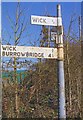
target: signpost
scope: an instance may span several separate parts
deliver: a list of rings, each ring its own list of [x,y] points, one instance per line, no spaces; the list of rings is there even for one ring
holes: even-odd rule
[[[57,21],[58,19],[59,23],[58,25],[61,26],[62,26],[62,18],[60,17],[56,18],[58,17],[51,17],[41,16],[37,16],[31,15],[31,24],[44,25],[53,26],[57,26]]]
[[[52,26],[56,26],[57,28],[57,41],[56,45],[57,43],[57,48],[53,48],[39,47],[35,47],[19,46],[3,45],[1,45],[1,56],[6,57],[15,57],[13,58],[17,57],[26,58],[24,57],[31,58],[42,58],[57,59],[57,63],[58,67],[57,66],[58,76],[58,89],[59,93],[58,91],[59,99],[59,118],[61,119],[65,119],[66,117],[65,99],[65,89],[64,72],[64,60],[63,53],[64,55],[63,50],[63,28],[62,24],[61,9],[60,5],[58,5],[57,8],[57,17],[50,17],[40,16],[36,16],[32,15],[31,18],[31,24],[44,25]],[[55,37],[54,33],[53,34]],[[53,38],[54,40],[54,37]]]
[[[57,17],[52,17],[36,16],[32,15],[31,18],[31,23],[34,24],[41,25],[56,26],[57,28],[57,44],[56,42],[57,46],[57,54],[58,52],[57,57],[57,69],[58,77],[57,75],[58,79],[58,107],[59,105],[58,110],[58,114],[60,119],[65,119],[66,117],[66,113],[65,98],[65,88],[64,73],[64,60],[63,45],[63,31],[62,20],[61,13],[61,9],[60,5],[57,5]]]
[[[1,48],[1,56],[6,57],[14,57],[27,58],[25,57],[30,58],[43,58],[56,59],[57,57],[57,48],[53,48],[39,47],[34,47],[20,46],[16,46],[6,45],[2,45]]]

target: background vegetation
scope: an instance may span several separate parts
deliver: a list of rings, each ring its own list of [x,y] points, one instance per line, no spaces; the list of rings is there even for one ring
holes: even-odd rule
[[[58,118],[58,91],[57,70],[57,60],[42,59],[38,59],[36,63],[34,62],[28,61],[27,67],[26,64],[26,60],[24,64],[19,63],[20,68],[24,67],[24,65],[26,66],[26,71],[20,71],[19,74],[17,69],[18,65],[18,60],[17,58],[13,58],[11,59],[12,63],[10,61],[6,63],[5,61],[3,64],[3,114],[3,118],[51,118]],[[65,80],[66,101],[67,118],[79,118],[79,117],[83,118],[82,115],[83,115],[82,100],[83,98],[82,93],[83,83],[82,85],[81,70],[82,69],[81,62],[81,37],[79,37],[80,29],[79,29],[78,16],[75,20],[75,17],[71,17],[69,28],[67,33],[64,33],[64,60]],[[12,30],[13,28],[14,34],[14,45],[19,45],[20,43],[20,37],[21,39],[23,33],[27,27],[24,19],[20,23],[22,12],[24,12],[20,10],[20,5],[18,2],[17,6],[16,15],[16,19],[15,24],[12,24],[11,18],[9,17],[8,16],[11,27]],[[49,40],[48,31],[49,27],[42,26],[42,29],[39,37],[40,45],[40,46],[49,47],[54,47],[55,45],[55,41],[47,41]],[[76,24],[74,23],[78,24],[78,26],[77,31],[74,31],[73,26]],[[5,69],[5,66],[9,68],[11,65],[13,69],[13,71],[8,70],[10,69]],[[54,30],[56,33],[56,28],[53,27],[49,29],[51,30],[49,31]],[[6,72],[7,76],[5,78],[4,75]],[[7,44],[12,44],[8,42]],[[4,36],[3,39],[4,41]]]

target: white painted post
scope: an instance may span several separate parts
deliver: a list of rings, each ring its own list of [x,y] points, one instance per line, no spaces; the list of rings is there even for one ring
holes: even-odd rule
[[[58,64],[57,68],[58,66],[57,72],[58,70],[58,104],[59,108],[58,111],[59,115],[59,119],[66,119],[66,112],[65,97],[65,87],[64,72],[64,60],[63,45],[63,27],[62,26],[58,26],[59,24],[59,19],[57,19],[57,32],[58,36],[57,34],[58,38],[58,42],[57,47],[58,53],[57,66]],[[57,5],[57,17],[61,17],[61,6],[59,5]]]

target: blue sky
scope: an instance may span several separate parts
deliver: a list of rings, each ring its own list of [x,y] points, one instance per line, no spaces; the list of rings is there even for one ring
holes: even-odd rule
[[[18,0],[21,2],[81,2],[83,0]],[[17,2],[17,0],[1,0],[4,2]]]
[[[62,10],[62,12],[63,24],[66,32],[68,29],[68,28],[70,21],[71,16],[74,15],[74,12],[78,18],[79,14],[80,16],[81,8],[81,3],[79,2],[61,2],[63,3],[59,2],[21,2],[21,7],[22,9],[25,8],[27,9],[26,14],[25,12],[28,24],[28,29],[27,33],[30,35],[30,39],[28,36],[27,40],[28,38],[30,42],[31,39],[32,42],[38,39],[40,34],[41,28],[41,26],[37,25],[31,25],[30,20],[30,16],[33,15],[38,15],[45,16],[46,14],[50,14],[52,16],[56,16],[56,6],[57,4],[61,4]],[[7,32],[12,34],[11,29],[9,22],[7,18],[7,15],[8,13],[13,21],[15,18],[15,14],[16,6],[17,2],[3,2],[2,5],[2,27],[3,31],[5,28],[5,33],[7,30]],[[7,36],[6,37],[7,39]],[[26,39],[25,40],[26,42]]]

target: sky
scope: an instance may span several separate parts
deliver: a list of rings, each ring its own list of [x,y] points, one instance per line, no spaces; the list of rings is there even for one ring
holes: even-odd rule
[[[56,16],[57,15],[56,11],[56,7],[58,3],[59,4],[61,5],[62,13],[63,24],[64,28],[64,32],[66,32],[67,33],[71,17],[72,16],[76,16],[76,18],[77,20],[79,15],[80,17],[81,13],[81,2],[20,2],[22,10],[24,7],[26,10],[25,14],[27,23],[28,23],[28,26],[24,34],[23,33],[24,37],[27,33],[27,37],[23,39],[21,37],[21,41],[20,45],[24,44],[25,42],[25,45],[29,46],[33,46],[35,42],[35,46],[39,46],[39,40],[42,26],[40,25],[32,25],[31,22],[31,15],[44,16],[46,16],[48,14],[52,16]],[[1,10],[2,16],[2,30],[3,32],[2,37],[4,37],[6,41],[9,41],[12,45],[14,44],[13,39],[14,39],[13,34],[13,32],[10,25],[9,21],[7,17],[9,15],[12,20],[14,21],[15,19],[15,14],[17,2],[2,2],[2,12]],[[75,23],[73,28],[77,31],[78,24],[77,22]],[[6,44],[6,42],[2,41],[3,44]],[[11,40],[9,36],[11,35]]]
[[[83,0],[1,0],[4,2],[18,2],[16,1],[25,2],[81,2]]]
[[[41,25],[31,25],[31,15],[43,16],[47,16],[45,15],[48,14],[52,16],[56,16],[57,12],[56,14],[56,8],[57,4],[60,4],[62,9],[62,13],[63,25],[65,29],[66,32],[68,29],[71,17],[72,15],[74,18],[74,14],[77,18],[81,13],[81,3],[79,2],[21,2],[21,7],[22,9],[25,8],[27,9],[26,13],[25,13],[28,24],[28,28],[27,32],[28,32],[30,36],[29,41],[33,41],[32,42],[38,39],[40,34],[41,29]],[[15,13],[16,7],[17,2],[3,2],[2,5],[2,30],[6,31],[4,32],[8,31],[7,32],[12,34],[10,25],[9,21],[7,17],[8,14],[14,22],[15,17]],[[7,34],[6,32],[5,34]],[[26,39],[25,40],[26,42]]]

